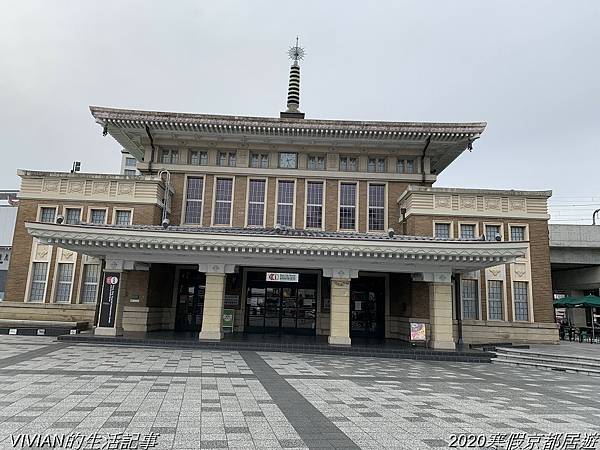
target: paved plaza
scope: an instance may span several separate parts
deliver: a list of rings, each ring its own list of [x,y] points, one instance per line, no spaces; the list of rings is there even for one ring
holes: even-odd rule
[[[278,353],[193,350],[90,345],[67,343],[48,337],[0,336],[0,449],[22,448],[25,438],[66,435],[78,438],[76,445],[55,448],[154,448],[158,449],[239,448],[321,448],[410,449],[448,448],[452,434],[492,435],[525,433],[529,436],[564,433],[591,433],[600,431],[600,377],[481,364]]]

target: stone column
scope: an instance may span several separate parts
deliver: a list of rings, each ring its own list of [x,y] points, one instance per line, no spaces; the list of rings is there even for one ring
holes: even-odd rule
[[[347,346],[351,345],[350,332],[350,286],[351,278],[356,278],[358,275],[358,271],[349,269],[323,269],[323,276],[331,277],[331,296],[330,319],[330,334],[328,339],[329,345],[336,345]]]
[[[227,273],[233,273],[234,266],[219,264],[201,264],[198,271],[205,272],[206,278],[206,285],[203,310],[202,327],[199,336],[200,340],[214,341],[223,339],[224,335],[222,325],[222,319],[224,306],[225,286],[225,278]]]
[[[452,287],[450,274],[434,274],[433,279],[429,286],[429,308],[431,332],[431,346],[435,349],[444,349],[455,350],[455,344],[453,334],[452,303]]]
[[[124,266],[126,262],[122,260],[107,260],[101,277],[102,289],[98,318],[98,321],[94,330],[94,335],[107,336],[118,336],[123,335],[123,326],[122,328],[124,296],[126,279],[126,274]]]

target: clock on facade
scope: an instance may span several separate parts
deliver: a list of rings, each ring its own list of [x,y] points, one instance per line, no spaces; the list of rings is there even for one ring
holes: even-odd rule
[[[282,168],[297,168],[297,153],[285,152],[287,153],[279,153],[279,167]]]

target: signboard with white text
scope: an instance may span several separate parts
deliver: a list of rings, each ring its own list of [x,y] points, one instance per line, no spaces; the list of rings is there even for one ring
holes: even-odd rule
[[[277,282],[282,282],[297,283],[299,280],[299,273],[280,273],[266,272],[266,281]]]
[[[100,311],[99,323],[97,324],[101,327],[115,327],[115,320],[118,296],[121,273],[115,272],[106,272],[104,275],[104,279]]]

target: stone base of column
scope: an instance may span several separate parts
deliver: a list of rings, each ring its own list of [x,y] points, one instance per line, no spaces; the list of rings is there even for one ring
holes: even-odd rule
[[[103,336],[122,336],[123,334],[123,330],[122,328],[112,327],[95,327],[94,331],[94,335]]]
[[[199,335],[199,340],[208,341],[218,341],[222,340],[224,336],[224,332],[212,331],[201,331]]]
[[[431,342],[431,348],[441,350],[455,350],[456,346],[454,342],[452,341],[435,341]]]
[[[330,345],[341,346],[350,346],[351,344],[351,340],[349,337],[337,336],[329,336],[328,338],[328,342]]]

